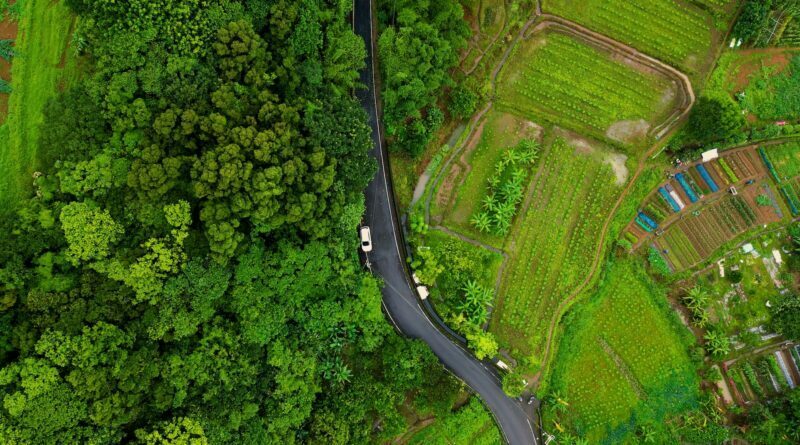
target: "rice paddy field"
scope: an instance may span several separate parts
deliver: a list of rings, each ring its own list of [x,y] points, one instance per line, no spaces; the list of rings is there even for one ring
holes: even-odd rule
[[[627,144],[640,144],[646,142],[648,130],[673,109],[676,92],[673,84],[665,77],[638,69],[634,63],[614,59],[607,53],[571,36],[555,31],[548,31],[534,34],[528,40],[521,43],[513,57],[504,67],[498,82],[498,104],[502,109],[511,110],[535,121],[544,120],[602,140]]]
[[[599,156],[582,152],[562,137],[556,137],[545,151],[529,188],[527,200],[515,229],[509,237],[510,253],[509,263],[503,274],[498,301],[489,327],[497,336],[501,343],[509,347],[513,353],[524,356],[541,354],[550,322],[564,300],[586,277],[596,252],[599,234],[609,211],[622,189],[610,166]]]
[[[637,424],[644,422],[660,422],[669,416],[694,407],[698,399],[699,382],[686,350],[693,340],[666,303],[666,289],[652,281],[640,265],[631,261],[613,263],[606,272],[596,293],[587,305],[563,321],[567,329],[558,351],[550,385],[550,394],[557,394],[569,403],[569,409],[559,414],[547,413],[544,428],[553,429],[553,420],[569,428],[591,443],[626,443],[631,440]]]
[[[65,87],[68,81],[77,80],[77,61],[69,47],[74,18],[63,1],[39,0],[27,0],[24,4],[19,21],[18,35],[15,45],[17,54],[12,63],[12,92],[10,96],[8,117],[0,129],[0,213],[10,210],[18,200],[23,199],[31,193],[32,174],[39,166],[39,160],[42,155],[38,150],[38,142],[45,104],[58,93],[59,89]]]
[[[701,70],[712,53],[714,38],[712,15],[705,9],[692,3],[676,0],[653,0],[632,2],[627,0],[544,0],[543,7],[545,12],[564,17],[633,47],[643,52],[674,66],[690,72]],[[703,4],[718,8],[723,7],[725,2],[714,0],[703,0]]]

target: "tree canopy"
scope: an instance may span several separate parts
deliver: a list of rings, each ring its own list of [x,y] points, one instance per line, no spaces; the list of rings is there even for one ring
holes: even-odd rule
[[[0,443],[284,444],[303,443],[359,444],[379,442],[401,433],[407,427],[398,406],[408,403],[425,413],[447,413],[459,388],[424,344],[399,338],[383,318],[379,283],[358,263],[356,230],[364,210],[363,191],[375,170],[366,115],[351,95],[365,56],[364,44],[351,30],[347,19],[351,2],[332,0],[250,0],[102,1],[68,0],[80,18],[75,41],[80,42],[87,66],[85,79],[63,92],[46,110],[42,146],[59,157],[43,167],[36,181],[36,195],[19,207],[13,218],[0,219]]]

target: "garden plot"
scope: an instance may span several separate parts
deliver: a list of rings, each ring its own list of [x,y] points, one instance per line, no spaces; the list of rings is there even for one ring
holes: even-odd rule
[[[666,229],[677,219],[692,218],[686,214],[692,214],[702,208],[703,204],[718,199],[721,194],[729,193],[731,187],[735,187],[738,193],[742,193],[747,205],[742,205],[738,200],[734,200],[737,209],[748,214],[754,213],[759,223],[770,223],[782,219],[782,210],[774,193],[766,182],[761,188],[749,187],[753,181],[766,180],[767,170],[754,148],[750,147],[726,153],[723,157],[704,163],[699,163],[675,173],[673,178],[663,184],[646,199],[642,203],[638,214],[628,226],[625,237],[635,249],[649,240],[652,235]],[[700,236],[711,229],[702,225],[688,232],[689,238]],[[701,257],[706,257],[705,246],[700,246],[698,251]],[[716,231],[707,237],[715,238],[721,233]],[[677,242],[683,237],[679,234],[673,234]],[[697,221],[689,221],[684,225],[697,225]],[[687,256],[695,256],[690,248]],[[792,185],[787,183],[787,188]]]
[[[777,173],[782,180],[789,179],[795,177],[800,176],[800,143],[796,142],[788,143],[766,148],[765,150]]]
[[[692,4],[675,0],[656,0],[640,1],[618,0],[545,0],[543,5],[544,11],[576,22],[628,45],[674,66],[690,72],[701,72],[708,64],[717,41],[711,14],[705,10]]]
[[[692,339],[685,334],[681,337],[681,328],[666,303],[666,291],[651,280],[639,266],[631,262],[613,263],[590,305],[573,315],[558,350],[550,386],[551,392],[560,394],[569,404],[569,410],[557,417],[561,425],[574,430],[590,443],[627,443],[636,429],[636,422],[659,422],[669,415],[680,412],[696,403],[698,383],[696,375],[686,352],[686,344]],[[546,414],[544,428],[553,428],[551,414]]]
[[[585,135],[623,146],[641,145],[647,141],[649,132],[669,117],[675,109],[679,92],[675,83],[632,60],[615,58],[609,53],[578,38],[555,29],[536,32],[520,43],[512,57],[504,67],[498,82],[497,103],[500,108],[514,111],[535,120],[551,122]]]
[[[728,241],[759,225],[780,221],[782,213],[775,210],[774,192],[765,180],[762,184],[747,185],[737,196],[725,195],[699,208],[694,212],[687,214],[664,230],[663,234],[654,239],[654,245],[671,264],[674,271],[679,272],[707,259]],[[758,196],[764,196],[768,201],[765,206],[757,203]]]
[[[22,3],[19,24],[19,32],[14,51],[20,55],[14,59],[11,69],[13,91],[8,100],[8,117],[0,129],[0,213],[10,210],[31,194],[32,173],[58,154],[39,151],[39,142],[45,105],[61,91],[78,79],[77,52],[70,49],[69,45],[75,18],[66,3],[47,0],[29,0]]]
[[[519,355],[540,353],[546,337],[550,322],[561,304],[585,278],[594,258],[603,224],[622,188],[618,185],[612,168],[597,155],[578,150],[562,137],[556,137],[541,159],[514,229],[508,238],[507,247],[510,257],[501,283],[499,297],[490,326],[503,344]]]

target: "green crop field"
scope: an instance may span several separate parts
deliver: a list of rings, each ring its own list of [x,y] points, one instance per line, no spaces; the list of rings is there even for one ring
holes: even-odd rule
[[[602,226],[621,189],[615,182],[615,176],[609,166],[596,156],[576,153],[576,149],[562,138],[557,138],[543,155],[540,167],[531,185],[530,206],[520,214],[516,232],[511,233],[515,245],[503,277],[498,303],[490,326],[502,342],[523,354],[539,353],[545,339],[550,321],[562,301],[583,281],[595,255],[595,251]]]
[[[0,128],[0,212],[7,210],[30,193],[32,180],[31,174],[39,167],[38,141],[43,119],[43,110],[47,101],[56,95],[59,88],[77,80],[76,61],[68,47],[73,18],[64,2],[47,0],[28,0],[24,4],[20,19],[16,50],[18,54],[12,61],[12,93],[9,99],[9,112],[7,120]]]
[[[542,118],[584,134],[588,134],[598,138],[627,143],[640,143],[645,141],[647,132],[665,112],[670,111],[675,92],[668,79],[649,73],[640,72],[631,65],[613,59],[606,53],[569,36],[556,32],[548,32],[542,35],[536,34],[518,48],[517,52],[505,67],[498,85],[498,103],[502,108],[516,111],[533,118]]]
[[[782,179],[788,179],[793,177],[800,176],[800,143],[795,142],[788,143],[770,147],[765,150],[775,169]]]
[[[473,397],[468,404],[462,407],[444,419],[438,419],[431,425],[424,428],[416,433],[405,443],[411,445],[449,445],[454,444],[487,445],[501,445],[503,441],[497,428],[488,412],[483,406],[478,399]]]
[[[687,331],[679,332],[682,328],[666,302],[666,291],[650,279],[638,263],[622,262],[611,265],[596,294],[584,309],[572,315],[563,323],[568,327],[558,351],[550,387],[551,393],[556,393],[569,403],[569,409],[557,416],[559,421],[569,426],[591,443],[625,443],[638,422],[651,421],[659,422],[671,414],[680,412],[696,404],[699,383],[687,353],[687,346],[691,339]],[[553,426],[545,424],[546,429]]]
[[[495,165],[502,157],[507,148],[515,146],[522,138],[530,138],[536,135],[536,127],[525,119],[503,112],[492,111],[488,113],[477,146],[466,155],[469,168],[460,168],[464,173],[463,181],[457,189],[453,191],[452,205],[445,215],[445,225],[496,247],[502,247],[502,238],[488,234],[483,234],[470,223],[472,216],[477,213],[487,192],[487,182],[494,172]]]
[[[697,70],[710,54],[712,46],[712,25],[711,15],[702,9],[693,5],[675,0],[653,0],[632,2],[627,0],[544,0],[544,11],[569,19],[626,44],[665,62],[690,71]]]

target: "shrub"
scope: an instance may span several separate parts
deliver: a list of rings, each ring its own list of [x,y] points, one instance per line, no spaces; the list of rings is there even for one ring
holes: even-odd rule
[[[461,118],[469,118],[475,111],[478,98],[476,94],[461,84],[452,91],[448,110],[453,116]]]
[[[526,387],[525,381],[522,376],[516,369],[512,371],[503,376],[502,381],[502,386],[504,391],[508,396],[513,397],[518,397],[522,394]]]

